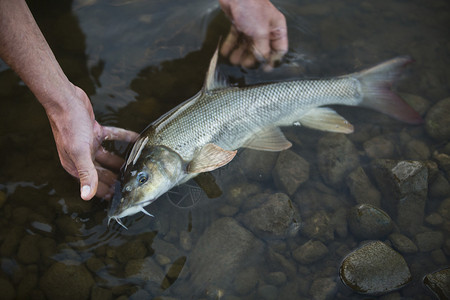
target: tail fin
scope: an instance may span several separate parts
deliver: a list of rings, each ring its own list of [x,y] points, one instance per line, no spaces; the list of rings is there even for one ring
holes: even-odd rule
[[[366,107],[376,110],[391,116],[399,120],[412,124],[419,124],[423,122],[421,116],[400,97],[391,90],[392,85],[399,77],[404,67],[413,61],[410,57],[398,57],[361,72],[355,74],[361,84],[363,99],[360,105]]]

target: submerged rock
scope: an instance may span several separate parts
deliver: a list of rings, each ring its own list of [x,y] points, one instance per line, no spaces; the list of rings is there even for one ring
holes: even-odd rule
[[[217,220],[208,228],[207,228],[194,247],[188,262],[191,275],[192,288],[195,289],[194,293],[200,289],[204,289],[210,287],[217,287],[226,286],[235,276],[237,272],[251,263],[252,259],[256,259],[263,248],[263,243],[254,236],[253,234],[243,227],[235,220],[227,217],[226,217]]]
[[[375,241],[367,244],[349,254],[343,261],[340,267],[340,276],[342,281],[356,292],[364,294],[377,294],[386,293],[402,287],[411,281],[412,278],[408,267],[403,257],[398,253],[380,241]]]
[[[399,161],[378,159],[372,165],[372,171],[379,186],[384,196],[382,200],[382,207],[386,209],[387,213],[395,219],[398,226],[405,232],[412,234],[416,233],[418,229],[423,223],[428,190],[428,169],[425,163],[417,161]]]
[[[329,251],[327,247],[323,243],[319,241],[314,241],[310,240],[298,248],[293,251],[292,255],[296,261],[302,264],[309,264],[319,260],[323,258]]]
[[[318,278],[314,280],[311,286],[309,293],[314,300],[323,300],[332,299],[335,297],[337,290],[337,285],[336,281],[334,277],[327,277],[325,278]]]
[[[421,252],[429,252],[440,248],[443,244],[444,240],[444,236],[442,232],[438,231],[429,231],[427,232],[419,233],[415,236],[415,240],[418,247]]]
[[[62,299],[72,299],[76,300],[83,299],[89,299],[91,289],[94,284],[94,280],[90,272],[82,265],[73,263],[68,261],[66,262],[55,262],[43,275],[40,282],[40,286],[47,298],[51,300],[53,299],[57,300]]]
[[[354,207],[350,210],[348,217],[348,224],[351,231],[355,236],[361,239],[379,239],[387,235],[391,232],[393,228],[393,224],[391,219],[387,213],[380,209],[371,205],[367,204],[362,204]]]
[[[335,186],[339,186],[346,177],[346,175],[358,166],[359,160],[358,152],[352,142],[343,134],[328,134],[319,140],[318,145],[318,161],[320,173],[326,183]]]
[[[380,205],[381,194],[374,186],[370,180],[362,167],[358,167],[352,172],[348,175],[346,182],[351,194],[359,205],[364,203],[379,207]]]
[[[365,142],[364,141],[363,147],[368,157],[373,158],[388,158],[392,157],[395,151],[395,148],[393,142],[388,139],[382,136],[378,136],[371,139]]]
[[[250,149],[245,149],[238,157],[241,168],[244,173],[248,179],[259,181],[266,181],[271,179],[271,175],[279,154],[276,152],[259,151]]]
[[[272,172],[274,181],[277,187],[285,192],[289,195],[293,195],[299,186],[303,183],[309,179],[309,163],[300,156],[290,150],[282,151],[279,155],[275,167]]]
[[[418,250],[417,246],[406,236],[402,234],[398,233],[391,233],[393,234],[389,235],[389,239],[391,242],[394,248],[401,253],[405,254],[409,254],[416,253]]]
[[[138,284],[149,283],[153,284],[158,286],[161,285],[165,277],[164,273],[160,266],[154,261],[152,257],[147,257],[140,259],[133,259],[129,261],[126,265],[125,270],[125,275],[129,280]]]
[[[426,275],[423,281],[426,286],[440,299],[450,299],[450,267],[442,270]]]
[[[260,236],[267,237],[277,237],[281,238],[297,231],[300,225],[300,218],[293,204],[287,195],[282,193],[278,193],[269,196],[266,202],[265,202],[260,206],[251,210],[242,217],[244,224],[254,233]]]
[[[425,119],[425,127],[428,134],[435,139],[444,141],[450,139],[450,117],[449,119],[450,111],[450,98],[447,98],[440,101],[429,109]]]

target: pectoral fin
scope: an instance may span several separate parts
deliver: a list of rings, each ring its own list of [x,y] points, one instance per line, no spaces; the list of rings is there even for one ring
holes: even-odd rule
[[[214,144],[207,144],[201,149],[191,162],[187,165],[187,173],[199,173],[204,172],[211,171],[227,164],[233,159],[237,152],[237,150],[233,151],[229,151],[222,148]]]
[[[329,108],[321,107],[312,109],[300,118],[300,123],[304,126],[319,130],[326,131],[342,133],[348,134],[353,132],[353,125],[351,124],[341,116],[331,109]]]
[[[289,142],[281,131],[278,127],[273,127],[271,128],[265,129],[261,131],[256,134],[249,140],[245,143],[244,147],[256,150],[269,151],[280,151],[288,149],[293,145]]]

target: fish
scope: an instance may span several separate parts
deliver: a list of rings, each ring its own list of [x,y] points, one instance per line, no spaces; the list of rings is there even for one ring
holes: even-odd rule
[[[365,70],[347,75],[326,79],[307,79],[272,82],[241,87],[230,85],[217,70],[218,50],[211,59],[203,88],[194,96],[171,110],[152,123],[142,132],[132,148],[121,171],[119,188],[117,188],[108,212],[108,222],[115,220],[124,227],[121,218],[140,212],[153,216],[143,208],[150,204],[175,186],[182,184],[201,173],[211,171],[221,167],[233,160],[239,148],[247,148],[265,151],[284,151],[292,146],[279,127],[299,125],[324,131],[351,134],[354,126],[327,105],[361,106],[376,110],[411,124],[421,124],[423,120],[420,115],[392,90],[392,86],[398,79],[406,66],[413,61],[409,56],[403,56],[395,58]]]

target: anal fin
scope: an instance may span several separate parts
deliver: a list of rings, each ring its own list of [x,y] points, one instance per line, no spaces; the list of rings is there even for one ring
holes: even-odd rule
[[[282,151],[287,149],[291,147],[292,143],[288,141],[282,132],[279,127],[272,127],[263,130],[259,132],[252,137],[245,143],[244,147],[256,150],[267,151]]]
[[[353,132],[353,125],[346,120],[332,109],[324,107],[317,108],[313,108],[301,117],[300,122],[303,126],[324,131],[343,133],[348,134]]]

